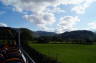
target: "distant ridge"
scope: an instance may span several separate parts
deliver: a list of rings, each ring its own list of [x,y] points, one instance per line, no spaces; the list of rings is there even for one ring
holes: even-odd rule
[[[57,34],[55,32],[51,32],[41,31],[36,31],[35,33],[39,35],[40,36],[53,36]]]

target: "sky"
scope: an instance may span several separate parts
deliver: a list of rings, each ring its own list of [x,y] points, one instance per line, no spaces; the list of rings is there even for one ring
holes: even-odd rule
[[[95,30],[96,32],[96,0],[0,0],[0,26],[10,27],[21,28],[26,28],[30,29],[34,31],[46,31],[51,32],[62,33],[67,31],[80,30],[93,30],[91,31]]]

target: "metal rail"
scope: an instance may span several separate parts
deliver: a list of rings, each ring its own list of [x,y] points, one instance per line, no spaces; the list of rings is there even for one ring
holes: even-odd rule
[[[19,50],[18,51],[20,52],[21,56],[24,61],[24,63],[36,63],[29,55],[23,48],[21,43],[20,36],[20,29],[16,29],[12,28],[13,29],[17,32],[15,33],[19,33],[17,35],[19,36],[15,39],[19,41],[17,41],[17,46]],[[3,30],[8,32],[12,37],[13,39],[14,35],[11,30],[6,29],[6,27],[1,29],[3,29]],[[11,28],[10,27],[10,29],[11,29]]]
[[[18,28],[18,37],[19,47],[21,51],[21,52],[23,55],[24,57],[25,55],[26,61],[25,59],[26,63],[36,63],[29,55],[22,47],[21,43],[20,40],[21,42],[20,37],[20,30]]]

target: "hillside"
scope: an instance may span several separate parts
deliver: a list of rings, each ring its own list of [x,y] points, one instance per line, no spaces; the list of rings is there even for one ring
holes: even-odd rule
[[[53,32],[52,32],[40,31],[36,31],[36,33],[40,36],[53,36],[57,34]]]
[[[53,32],[37,31],[35,32],[28,29],[23,28],[19,29],[21,30],[21,39],[26,40],[35,40],[37,44],[38,43],[42,43],[46,42],[44,43],[52,42],[56,43],[57,42],[64,42],[68,43],[68,42],[72,43],[76,43],[87,44],[85,43],[89,44],[93,44],[91,43],[95,42],[95,40],[96,34],[94,32],[87,30],[79,30],[75,31],[65,32],[61,34],[57,34]]]

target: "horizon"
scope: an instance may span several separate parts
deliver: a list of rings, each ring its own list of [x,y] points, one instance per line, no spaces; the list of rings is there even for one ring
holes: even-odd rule
[[[95,9],[96,5],[96,0],[0,0],[0,26],[20,28],[27,28],[32,30],[33,31],[44,31],[51,32],[62,33],[68,31],[81,30],[85,30],[96,31],[96,13],[95,15],[96,7]],[[39,5],[36,5],[37,4]]]

